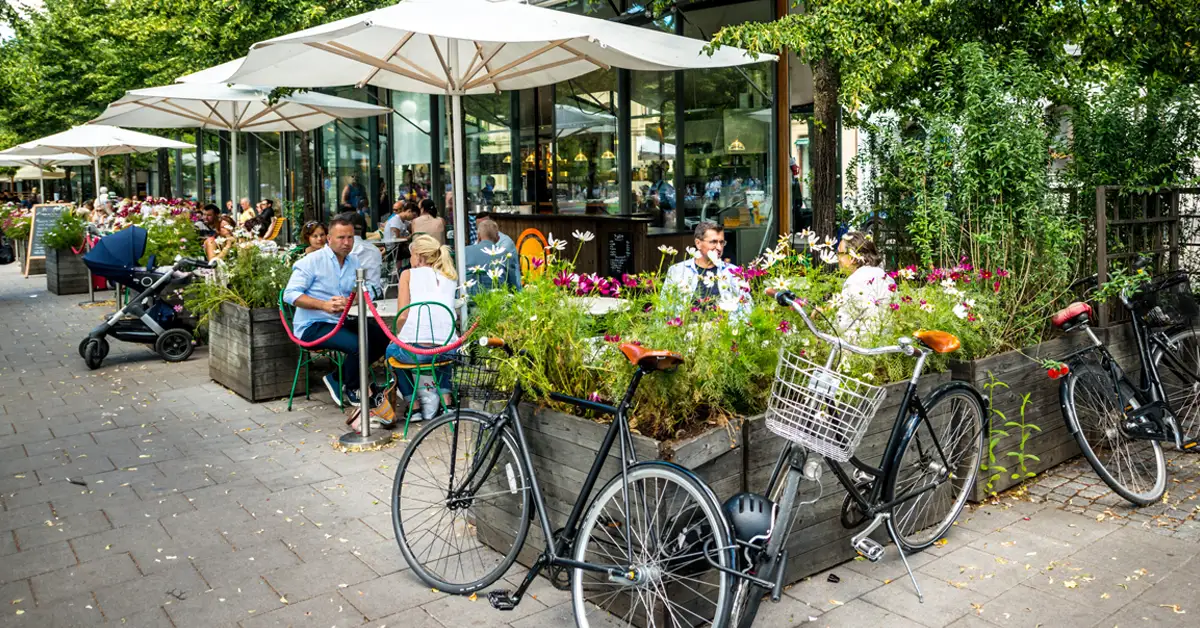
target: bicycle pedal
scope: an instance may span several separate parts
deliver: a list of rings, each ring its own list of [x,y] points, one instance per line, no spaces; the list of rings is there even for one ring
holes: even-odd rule
[[[882,559],[885,553],[884,547],[878,542],[868,537],[864,537],[852,546],[861,555],[871,562],[876,562]]]
[[[489,592],[487,596],[489,602],[494,609],[502,611],[511,611],[515,609],[519,602],[519,600],[512,597],[511,591],[507,590],[494,590]]]
[[[1182,451],[1186,451],[1194,453],[1200,453],[1200,439],[1195,439],[1190,441],[1184,442],[1181,448]]]

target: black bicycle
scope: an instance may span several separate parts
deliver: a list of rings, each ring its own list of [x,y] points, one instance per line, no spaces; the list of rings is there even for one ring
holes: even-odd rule
[[[516,592],[495,589],[487,597],[496,610],[515,609],[538,573],[547,568],[556,587],[571,589],[577,626],[586,627],[597,611],[612,615],[597,622],[644,626],[725,626],[729,618],[734,557],[728,524],[712,491],[688,470],[662,461],[636,461],[627,413],[641,378],[649,373],[674,370],[684,360],[678,354],[626,344],[619,349],[637,368],[621,401],[616,407],[552,392],[549,398],[614,417],[564,526],[553,530],[518,411],[524,390],[516,385],[502,411],[493,414],[461,407],[432,420],[411,442],[401,458],[393,484],[392,509],[395,534],[406,562],[423,582],[438,590],[460,595],[473,594],[497,581],[515,561],[524,544],[535,509],[546,543]],[[496,367],[486,357],[468,356],[457,367],[456,377],[470,379],[474,373],[495,379]],[[475,381],[458,387],[464,398],[480,391],[485,399],[493,386]],[[588,502],[604,467],[618,470]],[[498,339],[484,339],[482,344],[504,350],[511,360],[514,352]],[[609,452],[618,445],[616,466]]]
[[[810,453],[820,455],[847,492],[841,511],[841,524],[848,529],[866,526],[851,537],[852,547],[871,562],[880,560],[885,548],[869,536],[885,523],[907,569],[906,552],[923,551],[945,535],[964,507],[980,470],[988,423],[981,394],[966,382],[954,381],[939,385],[924,402],[917,393],[917,383],[929,354],[954,352],[960,346],[957,337],[942,331],[920,331],[914,339],[900,338],[897,345],[865,349],[818,330],[792,293],[768,291],[779,303],[798,312],[812,333],[832,347],[824,366],[807,360],[802,352],[782,350],[766,416],[766,428],[790,441],[777,458],[765,495],[742,493],[725,503],[733,527],[738,558],[731,625],[740,628],[751,627],[765,594],[779,601],[787,560],[785,546],[797,508],[801,481],[820,481],[821,465]],[[901,352],[917,359],[878,468],[855,457],[855,452],[883,398],[884,389],[839,373],[836,362],[842,350],[867,356]],[[922,593],[910,568],[909,575],[920,598]]]
[[[1092,307],[1085,302],[1076,302],[1056,313],[1051,322],[1066,332],[1085,331],[1092,344],[1063,358],[1070,371],[1060,383],[1060,401],[1065,422],[1091,466],[1112,490],[1135,505],[1144,506],[1160,500],[1166,491],[1167,475],[1162,442],[1171,443],[1180,451],[1196,451],[1200,430],[1200,333],[1189,324],[1199,311],[1186,273],[1178,272],[1158,276],[1118,299],[1131,315],[1129,323],[1138,349],[1140,382],[1133,382],[1091,328]],[[1074,284],[1096,287],[1098,277],[1094,275]],[[1145,260],[1134,266],[1144,272]]]

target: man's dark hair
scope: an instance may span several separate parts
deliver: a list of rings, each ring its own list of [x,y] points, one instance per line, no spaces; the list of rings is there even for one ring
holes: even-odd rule
[[[421,212],[432,217],[438,217],[438,207],[432,199],[427,198],[420,201],[420,208]]]
[[[274,203],[273,199],[268,198],[263,200],[263,201],[269,209],[274,207]]]
[[[203,211],[211,211],[220,216],[221,211],[219,207],[214,204],[210,203],[203,206]]]
[[[411,200],[407,200],[403,202],[402,211],[409,212],[416,214],[420,214],[420,209],[419,204],[415,201]]]
[[[714,231],[718,233],[724,233],[724,227],[716,222],[708,221],[702,221],[695,227],[694,234],[694,238],[698,240],[703,240],[705,235],[709,231]]]
[[[344,219],[346,222],[354,227],[356,235],[362,236],[365,234],[366,224],[362,215],[356,212],[344,212],[337,215],[331,225],[336,224],[339,219]]]
[[[357,228],[352,218],[357,215],[355,214],[342,213],[335,216],[330,222],[329,227],[330,233],[335,226],[351,226],[357,233]]]

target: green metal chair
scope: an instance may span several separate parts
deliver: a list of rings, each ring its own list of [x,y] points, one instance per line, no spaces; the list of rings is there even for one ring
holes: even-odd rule
[[[317,349],[311,350],[298,345],[299,355],[288,402],[287,410],[291,411],[301,369],[303,368],[305,376],[305,398],[310,400],[310,384],[309,365],[316,359],[320,357],[326,357],[337,367],[338,375],[337,379],[339,392],[342,386],[342,369],[345,356],[341,352]],[[283,291],[281,291],[278,298],[279,309],[287,321],[294,320],[295,307],[286,303],[283,298]],[[339,398],[333,399],[339,408],[344,408],[344,401],[339,393]]]
[[[427,336],[436,341],[432,343],[422,343],[440,347],[446,346],[453,340],[455,332],[453,326],[444,339],[438,341],[433,330],[433,315],[439,308],[453,321],[455,317],[454,311],[440,302],[416,302],[408,305],[398,312],[394,324],[394,333],[398,338],[401,332],[400,319],[407,311],[409,316],[416,316],[417,337],[422,337],[422,324],[428,332]],[[453,364],[453,360],[438,358],[428,364],[408,364],[390,356],[387,361],[390,373],[396,378],[407,376],[412,378],[414,391],[409,400],[402,438],[406,438],[417,396],[422,375],[428,375],[436,380],[436,368]],[[446,410],[447,406],[440,393],[438,397],[439,410]],[[415,363],[418,357],[401,348],[400,350],[410,356]]]

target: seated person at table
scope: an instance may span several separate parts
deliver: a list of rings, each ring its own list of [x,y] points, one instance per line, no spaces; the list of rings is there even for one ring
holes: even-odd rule
[[[409,233],[409,227],[410,223],[415,216],[417,207],[416,203],[411,201],[397,201],[393,206],[393,212],[386,221],[383,232],[384,239],[396,239],[406,237]]]
[[[698,224],[694,230],[695,242],[698,255],[692,259],[674,264],[669,269],[662,288],[663,295],[674,297],[680,310],[687,304],[695,307],[710,308],[718,307],[736,317],[742,317],[749,313],[749,291],[744,282],[734,274],[737,267],[724,261],[721,257],[726,242],[723,225],[706,221]]]
[[[296,307],[292,333],[305,342],[311,342],[325,336],[334,330],[354,291],[359,261],[350,254],[355,244],[354,225],[342,215],[333,219],[329,228],[329,241],[327,246],[297,261],[284,291],[284,301]],[[358,328],[356,324],[347,323],[332,336],[314,348],[338,351],[345,354],[342,370],[342,391],[337,389],[336,373],[327,374],[323,380],[335,401],[342,393],[351,404],[358,404],[360,386]],[[384,354],[388,345],[387,337],[373,320],[367,322],[367,363],[372,364]],[[371,406],[378,405],[373,397]]]
[[[450,249],[430,236],[419,234],[414,236],[410,246],[411,256],[411,267],[400,274],[396,308],[401,311],[411,303],[439,303],[446,307],[433,306],[412,308],[397,317],[396,325],[400,328],[399,339],[408,344],[424,348],[433,348],[457,339],[454,316],[455,298],[457,291],[457,274]],[[398,345],[392,344],[387,349],[387,356],[405,364],[429,364],[445,360],[449,354],[416,355],[406,351]],[[396,378],[398,391],[403,400],[399,407],[407,409],[415,389],[413,379],[408,373],[399,373]],[[448,365],[435,368],[435,379],[444,403],[449,403],[451,369]],[[415,405],[412,420],[419,420]]]
[[[444,220],[438,216],[438,208],[432,200],[427,198],[420,201],[420,215],[413,219],[411,226],[411,233],[416,234],[423,233],[432,236],[441,244],[445,244],[445,237],[446,225]]]
[[[468,277],[477,283],[470,289],[471,295],[497,287],[506,286],[518,291],[522,288],[519,257],[510,237],[506,245],[499,230],[499,226],[495,221],[483,217],[477,222],[479,242],[465,248],[465,258]]]
[[[316,220],[307,222],[303,227],[300,237],[300,243],[297,247],[296,254],[301,257],[311,254],[325,247],[328,237],[328,228],[322,223]]]
[[[355,232],[354,242],[350,255],[356,259],[361,267],[365,269],[367,286],[371,293],[372,298],[377,299],[383,297],[384,289],[381,277],[383,260],[382,255],[376,247],[368,242],[363,237],[366,232],[366,224],[362,215],[354,212],[340,214],[339,217],[353,225]],[[332,226],[329,237],[332,238]]]
[[[275,212],[272,199],[266,199],[259,202],[256,208],[256,215],[245,223],[243,227],[257,238],[262,238],[269,234],[275,218]]]
[[[216,232],[205,240],[204,247],[207,260],[222,259],[235,243],[234,231],[236,227],[233,216],[222,215],[219,219],[217,226]]]
[[[211,236],[217,233],[221,214],[219,208],[213,204],[206,204],[203,209],[201,221],[197,223],[197,230],[202,236],[207,237]]]

